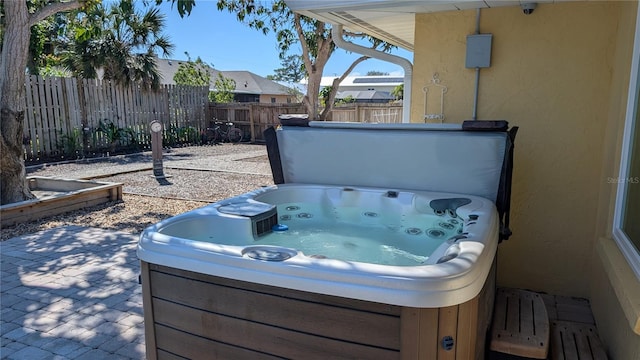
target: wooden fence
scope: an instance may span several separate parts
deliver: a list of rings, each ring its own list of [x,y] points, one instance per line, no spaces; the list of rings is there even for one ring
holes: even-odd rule
[[[86,79],[44,77],[30,76],[26,82],[26,108],[24,126],[24,144],[26,160],[63,155],[73,156],[73,152],[94,152],[103,149],[114,149],[114,145],[150,148],[149,123],[153,120],[160,120],[165,128],[165,138],[176,142],[181,137],[199,137],[199,130],[207,125],[206,117],[208,89],[204,87],[165,85],[156,91],[150,91],[137,87],[123,87],[110,82]]]
[[[374,103],[368,104],[361,104],[353,103],[351,104],[346,104],[336,105],[329,116],[332,121],[360,122],[377,123],[402,123],[403,111],[402,105],[378,104]]]
[[[234,122],[251,141],[263,141],[263,130],[278,123],[279,114],[298,114],[307,113],[303,104],[279,104],[247,103],[217,104],[208,102],[208,88],[204,87],[165,85],[156,91],[149,91],[136,86],[124,87],[110,82],[86,79],[44,77],[30,76],[26,82],[26,108],[24,126],[25,160],[30,161],[52,157],[71,157],[118,150],[124,147],[143,149],[150,149],[150,134],[149,123],[153,120],[159,120],[164,124],[163,144],[170,146],[181,143],[195,144],[200,142],[200,134],[217,120]],[[338,106],[331,112],[331,121],[398,123],[402,120],[402,107],[388,104],[347,104]]]
[[[223,104],[209,103],[209,118],[212,122],[217,120],[233,122],[235,126],[240,128],[246,134],[250,134],[252,142],[264,140],[262,132],[270,126],[279,124],[278,117],[281,114],[302,114],[306,113],[306,109],[303,104],[282,104],[260,103],[237,103]]]
[[[274,104],[252,103],[239,103],[223,104],[209,103],[209,118],[212,122],[217,120],[233,122],[235,126],[241,128],[244,133],[251,133],[251,141],[263,141],[263,131],[270,126],[279,124],[277,115],[284,114],[303,114],[307,112],[303,104]],[[386,123],[402,123],[402,105],[376,104],[344,104],[335,106],[330,115],[330,121],[355,122]]]

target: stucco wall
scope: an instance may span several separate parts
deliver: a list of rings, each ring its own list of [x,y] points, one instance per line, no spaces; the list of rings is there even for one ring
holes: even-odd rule
[[[640,284],[612,238],[613,215],[615,207],[616,183],[609,180],[618,178],[624,125],[628,94],[630,61],[632,54],[632,47],[622,45],[632,43],[637,13],[637,9],[633,3],[625,3],[621,8],[618,24],[617,45],[613,57],[612,85],[609,92],[609,111],[604,136],[603,160],[601,166],[602,177],[600,185],[596,233],[599,237],[593,252],[590,299],[592,309],[601,335],[611,359],[640,359]],[[640,215],[640,209],[635,212]]]
[[[520,126],[516,149],[512,205],[512,238],[499,247],[498,277],[500,285],[542,290],[556,294],[589,297],[591,267],[598,209],[598,194],[602,180],[603,140],[610,103],[609,91],[612,85],[613,57],[617,43],[617,23],[624,3],[582,3],[540,4],[533,14],[526,16],[518,6],[482,10],[480,32],[493,34],[492,61],[491,68],[481,70],[478,119],[506,119],[513,125]],[[472,11],[417,15],[412,120],[422,122],[424,106],[422,88],[437,72],[443,85],[447,86],[444,111],[448,122],[458,122],[471,118],[475,72],[464,67],[467,35],[474,33],[476,12]]]
[[[617,177],[628,85],[637,2],[592,2],[582,3],[540,4],[532,15],[524,16],[519,7],[481,10],[481,33],[493,33],[492,67],[481,71],[478,119],[505,119],[521,128],[517,139],[512,204],[512,238],[499,246],[498,285],[533,289],[558,294],[590,298],[596,320],[610,356],[615,359],[640,358],[640,336],[633,331],[638,326],[640,285],[610,237],[616,188],[608,179]],[[417,15],[412,121],[422,122],[424,109],[423,87],[437,72],[443,85],[447,86],[444,111],[448,122],[459,122],[472,116],[474,70],[464,68],[467,35],[475,31],[476,11]]]

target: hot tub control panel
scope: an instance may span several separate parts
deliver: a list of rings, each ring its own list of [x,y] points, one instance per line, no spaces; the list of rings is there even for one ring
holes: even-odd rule
[[[278,224],[277,206],[258,202],[250,202],[244,201],[242,202],[232,203],[223,205],[218,208],[218,211],[225,214],[241,216],[250,218],[253,230],[253,234],[256,238],[272,232],[273,227]]]

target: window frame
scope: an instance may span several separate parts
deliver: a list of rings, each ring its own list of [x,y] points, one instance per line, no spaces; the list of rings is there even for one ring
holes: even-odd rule
[[[630,183],[627,179],[629,179],[630,175],[632,143],[631,141],[636,127],[640,126],[636,121],[636,114],[640,109],[640,8],[639,4],[636,22],[634,45],[631,66],[629,88],[621,154],[619,177],[617,183],[617,190],[613,226],[613,237],[625,258],[629,264],[639,281],[640,281],[640,249],[637,250],[627,235],[622,229],[623,223],[624,207],[628,188]]]

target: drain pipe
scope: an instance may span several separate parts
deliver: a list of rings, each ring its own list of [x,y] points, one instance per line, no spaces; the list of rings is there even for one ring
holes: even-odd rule
[[[410,123],[411,86],[412,72],[413,67],[410,61],[404,58],[373,49],[345,41],[343,37],[343,25],[332,25],[332,38],[335,45],[340,48],[357,53],[381,60],[390,62],[400,66],[404,69],[404,80],[403,103],[403,114],[402,123]]]

